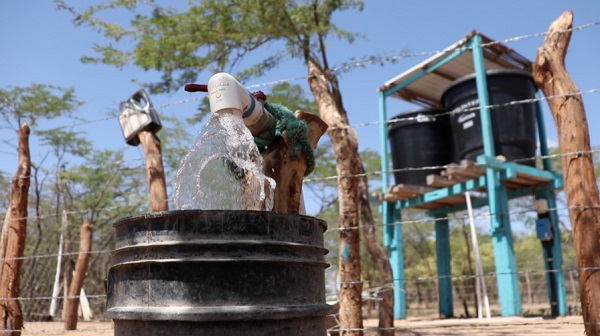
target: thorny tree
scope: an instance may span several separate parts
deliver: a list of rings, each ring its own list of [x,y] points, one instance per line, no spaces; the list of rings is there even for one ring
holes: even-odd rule
[[[0,129],[16,130],[24,121],[31,127],[31,142],[36,145],[32,149],[32,155],[27,226],[27,234],[20,286],[21,297],[32,298],[46,297],[51,294],[55,275],[57,245],[63,220],[65,220],[63,253],[68,254],[62,260],[62,270],[59,280],[64,284],[70,281],[74,257],[69,253],[78,250],[76,244],[69,243],[78,233],[81,222],[86,216],[99,227],[94,233],[94,246],[99,251],[107,250],[114,244],[112,224],[125,213],[143,211],[146,198],[131,194],[131,190],[143,189],[144,177],[136,167],[130,167],[120,151],[94,149],[85,133],[62,127],[48,128],[48,120],[60,118],[64,120],[82,122],[72,115],[83,103],[76,99],[74,90],[39,84],[26,87],[14,87],[0,88]],[[104,310],[101,296],[105,294],[104,281],[108,264],[108,253],[91,253],[90,269],[85,285],[85,290],[91,299],[92,310],[98,314]],[[20,304],[25,320],[30,321],[47,317],[50,300],[22,300]],[[8,195],[7,182],[3,176],[0,180],[0,189]],[[6,211],[9,204],[0,201],[0,211]],[[13,141],[7,141],[7,145],[12,145]]]

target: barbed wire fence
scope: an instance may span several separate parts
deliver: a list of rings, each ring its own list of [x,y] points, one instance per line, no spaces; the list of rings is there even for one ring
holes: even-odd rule
[[[21,297],[13,299],[21,302],[27,323],[35,323],[48,319],[50,303],[55,300],[60,307],[66,298],[66,281],[62,282],[61,294],[52,296],[52,284],[46,280],[54,277],[59,258],[65,258],[71,266],[64,269],[63,279],[69,278],[67,272],[71,271],[77,252],[70,252],[78,243],[76,236],[66,235],[65,240],[66,252],[56,252],[57,246],[48,246],[41,249],[34,246],[26,250],[26,256],[22,257],[23,267]],[[545,277],[550,272],[563,272],[567,281],[568,302],[574,313],[578,313],[578,274],[581,269],[573,266],[560,270],[528,269],[515,272],[524,288],[521,293],[525,307],[538,309],[547,303],[547,297]],[[89,302],[95,320],[104,321],[105,296],[103,279],[108,269],[110,254],[112,250],[109,245],[100,243],[101,248],[91,251],[93,269],[87,277],[101,279],[92,285],[86,282],[84,286],[86,293],[78,298]],[[405,290],[409,308],[426,314],[437,312],[437,291],[436,284],[440,277],[436,276],[408,277],[403,279],[409,284]],[[72,226],[76,226],[85,215],[89,214],[90,208],[53,213],[39,214],[27,217],[27,221],[43,229],[43,239],[58,242],[61,231],[60,224],[61,219],[68,221]],[[397,61],[401,59],[430,56],[446,52],[446,49],[413,53],[401,52],[389,55],[367,57],[363,59],[345,62],[334,68],[333,72],[341,73],[375,64],[383,64]],[[443,165],[430,167],[418,167],[380,171],[370,171],[363,174],[348,176],[340,176],[336,175],[308,178],[304,182],[308,184],[345,178],[377,177],[386,174],[402,171],[441,169],[448,167]],[[486,106],[491,109],[520,104],[528,104],[560,98],[595,94],[600,93],[600,87],[567,94],[508,102],[510,103]],[[377,293],[387,290],[402,290],[393,287],[394,279],[380,279],[377,284],[370,284],[365,290],[365,302],[377,301]],[[474,306],[474,299],[470,287],[461,283],[454,285],[455,297],[459,298],[455,304],[460,309],[463,305]],[[144,171],[144,158],[112,161],[105,164],[123,169]],[[551,159],[585,154],[596,155],[600,149],[553,154],[522,159],[516,161]],[[430,223],[436,220],[463,220],[462,216],[450,216],[446,218],[422,218],[405,220],[388,224],[392,226]],[[70,129],[103,122],[117,118],[119,114],[115,113],[101,118],[89,120],[79,120],[61,127]],[[373,121],[347,126],[353,128],[368,127],[412,120],[415,117],[400,117],[384,121]],[[490,298],[497,303],[498,299],[495,291],[496,277],[499,273],[489,272],[483,275],[484,280],[490,289]],[[306,80],[307,75],[251,85],[248,89],[256,89],[281,83]],[[543,37],[547,33],[535,33],[496,41],[491,43],[509,43],[529,38]],[[179,105],[198,102],[203,98],[191,98],[172,102],[158,106],[159,109]],[[573,27],[571,31],[579,31],[600,25],[600,21]],[[532,207],[510,211],[508,215],[519,215],[537,211]],[[475,278],[471,273],[447,276],[455,280],[469,280]],[[459,111],[440,112],[438,116],[464,112],[479,111],[479,106]],[[36,328],[35,334],[49,334],[56,333],[56,328]],[[480,210],[474,217],[487,220],[493,214]],[[120,208],[116,205],[109,205],[95,209],[95,211],[111,211]],[[574,207],[585,208],[590,206],[563,206],[548,210],[565,211]],[[89,329],[98,334],[112,331],[111,327]],[[335,235],[338,231],[346,229],[332,227],[325,235]],[[16,138],[1,139],[4,144],[14,143]],[[58,174],[57,169],[45,169],[46,174]],[[12,173],[0,171],[0,176],[12,177]],[[417,330],[420,328],[407,326],[400,330]],[[521,325],[534,325],[530,322],[514,322]],[[351,230],[362,230],[365,226],[357,226]],[[362,330],[372,331],[378,328],[367,327]],[[590,269],[600,269],[600,264]],[[381,230],[384,224],[377,224]],[[575,324],[583,326],[582,321]]]

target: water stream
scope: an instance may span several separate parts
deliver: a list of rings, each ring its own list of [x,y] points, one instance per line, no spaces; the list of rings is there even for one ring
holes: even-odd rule
[[[243,122],[240,111],[232,110],[227,110],[211,114],[210,118],[199,134],[193,146],[187,155],[183,158],[175,179],[174,192],[175,209],[230,210],[263,210],[270,211],[273,206],[273,196],[276,182],[262,173],[262,158],[255,143],[252,135]]]

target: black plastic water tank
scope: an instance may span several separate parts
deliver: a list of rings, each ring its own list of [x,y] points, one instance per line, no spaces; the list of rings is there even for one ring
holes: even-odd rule
[[[418,169],[419,168],[445,165],[452,162],[452,142],[448,115],[444,111],[435,109],[430,110],[422,109],[407,112],[394,117],[388,125],[388,131],[392,161],[394,169],[409,169],[395,172],[394,176],[396,184],[426,185],[426,175],[439,173],[442,168],[428,169]],[[416,167],[418,170],[409,170]]]
[[[145,336],[164,335],[209,335],[214,336],[237,335],[311,335],[326,336],[325,317],[331,307],[325,304],[324,270],[327,265],[324,260],[323,234],[326,228],[325,222],[309,216],[279,214],[259,211],[211,211],[183,210],[154,213],[123,219],[114,224],[116,235],[116,248],[112,255],[112,264],[109,270],[107,285],[107,316],[114,320],[114,335],[141,335]]]
[[[442,94],[442,103],[447,110],[454,112],[450,117],[450,121],[454,143],[454,158],[456,162],[465,159],[476,161],[477,156],[483,154],[483,143],[478,95],[476,86],[475,73],[456,80]],[[535,160],[520,160],[534,157],[536,150],[536,113],[539,106],[535,103],[520,103],[490,108],[495,147],[495,154],[504,156],[509,161],[519,160],[518,163],[535,166]],[[511,102],[535,98],[537,89],[530,73],[517,70],[491,70],[486,73],[489,99],[489,105],[499,105],[506,104]]]

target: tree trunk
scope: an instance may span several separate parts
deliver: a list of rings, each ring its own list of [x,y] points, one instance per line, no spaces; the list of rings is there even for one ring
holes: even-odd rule
[[[90,257],[90,253],[92,246],[92,237],[93,229],[89,219],[85,218],[81,227],[80,238],[80,247],[77,261],[72,281],[70,285],[68,296],[66,299],[65,312],[65,330],[76,330],[78,317],[79,297],[87,271]]]
[[[394,321],[393,317],[394,297],[393,278],[392,271],[387,254],[379,244],[377,238],[377,232],[372,213],[369,201],[368,186],[368,181],[366,175],[362,175],[359,180],[360,206],[361,221],[363,224],[363,235],[368,251],[376,265],[381,281],[381,288],[378,292],[379,301],[379,307],[378,311],[379,317],[379,335],[384,336],[394,336]],[[364,168],[361,164],[361,172],[365,174]]]
[[[572,11],[565,11],[550,27],[534,63],[534,78],[536,83],[543,91],[546,97],[566,95],[549,99],[549,104],[557,126],[561,154],[579,152],[562,156],[562,166],[569,213],[573,229],[575,246],[580,276],[580,295],[586,334],[590,336],[600,335],[600,272],[597,268],[600,264],[600,251],[597,246],[600,239],[600,218],[599,195],[591,151],[588,127],[583,102],[578,88],[570,77],[564,65],[565,58],[570,40],[573,16]]]
[[[19,130],[18,157],[19,166],[12,180],[9,209],[6,215],[5,225],[7,225],[6,236],[1,239],[6,242],[4,247],[1,266],[2,272],[0,278],[0,315],[2,322],[2,328],[7,335],[16,336],[21,335],[21,330],[23,326],[23,319],[19,300],[20,286],[20,272],[22,264],[26,237],[28,194],[30,182],[31,165],[29,147],[29,138],[30,130],[28,125],[24,123]]]
[[[146,174],[149,185],[151,205],[151,209],[153,212],[164,211],[168,211],[168,199],[167,195],[164,169],[162,159],[161,144],[159,138],[147,128],[140,132],[138,136],[143,148],[146,161]]]
[[[362,164],[358,152],[358,139],[355,131],[348,126],[347,115],[341,103],[339,92],[335,87],[330,90],[330,83],[324,71],[311,60],[308,60],[309,74],[308,82],[322,119],[329,125],[328,133],[335,153],[338,178],[338,188],[340,208],[340,223],[339,270],[341,281],[341,285],[339,297],[340,305],[340,335],[363,336],[363,331],[361,294],[362,290],[360,258],[359,207],[359,180],[357,176],[361,171]]]

